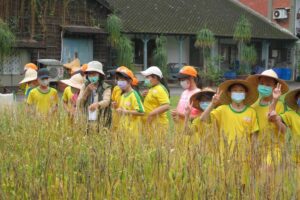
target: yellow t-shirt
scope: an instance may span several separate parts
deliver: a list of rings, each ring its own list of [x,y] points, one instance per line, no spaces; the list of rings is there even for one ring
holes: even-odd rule
[[[129,111],[136,111],[141,113],[145,113],[144,108],[141,100],[138,94],[134,89],[130,93],[122,95],[120,101],[120,108],[122,108]],[[141,116],[138,116],[125,114],[125,115],[120,116],[120,119],[118,123],[118,130],[124,130],[129,133],[138,134],[141,127]]]
[[[148,93],[144,100],[144,102],[145,114],[144,121],[145,123],[148,116],[148,114],[151,112],[155,109],[161,106],[166,104],[170,104],[170,102],[169,95],[167,90],[163,85],[159,84],[149,89]],[[169,123],[168,117],[167,116],[167,112],[163,112],[165,113],[160,114],[157,118],[153,120],[153,123],[157,124],[168,125]]]
[[[115,86],[113,89],[111,97],[111,101],[114,102],[116,102],[116,110],[119,106],[120,104],[121,94],[122,96],[122,91],[120,87],[119,86]],[[116,130],[119,124],[119,116],[116,112],[115,109],[112,109],[112,130]]]
[[[117,109],[119,106],[122,93],[122,91],[120,87],[119,86],[115,86],[113,89],[111,97],[111,101],[114,102],[116,102],[117,107],[116,105]]]
[[[46,114],[50,112],[58,103],[58,95],[56,89],[52,88],[51,87],[47,93],[43,93],[38,87],[34,89],[29,93],[29,95],[27,101],[28,104],[31,105],[35,106],[37,111],[41,113]]]
[[[281,134],[277,132],[279,131],[278,129],[274,123],[270,122],[269,122],[268,118],[269,108],[271,106],[267,105],[261,105],[259,101],[259,100],[251,106],[256,111],[258,119],[258,121],[260,132],[258,136],[259,138],[259,140],[269,140],[272,138],[268,138],[272,135],[276,137],[273,138],[277,140],[280,139],[283,143],[284,139],[284,134]],[[275,109],[277,114],[282,114],[285,110],[283,102],[279,101],[278,102]]]
[[[73,95],[73,94],[72,90],[70,86],[66,87],[63,93],[63,94],[62,98],[63,102],[68,104],[68,106],[72,106],[71,99]]]
[[[250,107],[246,106],[244,110],[239,112],[233,110],[233,108],[229,105],[223,105],[218,107],[211,112],[211,116],[213,124],[216,124],[219,130],[219,133],[222,134],[227,137],[228,141],[229,144],[235,140],[236,139],[245,138],[258,131],[259,130],[256,113],[254,109]]]
[[[280,115],[280,116],[285,124],[285,125],[291,129],[293,136],[298,138],[299,140],[300,138],[300,114],[292,110],[290,111],[288,111]]]

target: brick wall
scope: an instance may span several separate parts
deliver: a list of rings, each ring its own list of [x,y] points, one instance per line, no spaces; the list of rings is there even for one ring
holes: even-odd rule
[[[266,17],[268,17],[269,11],[269,2],[270,0],[240,0],[240,2],[246,5],[252,9],[256,11]],[[272,0],[273,1],[272,5],[272,9],[271,11],[273,14],[273,10],[277,8],[291,8],[293,3],[292,0]],[[281,26],[288,29],[291,28],[290,25],[290,20],[294,20],[293,17],[295,16],[289,16],[289,18],[288,19],[280,20],[272,20]]]

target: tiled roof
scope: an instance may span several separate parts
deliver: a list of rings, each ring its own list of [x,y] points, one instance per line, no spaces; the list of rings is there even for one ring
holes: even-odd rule
[[[252,25],[252,38],[271,39],[281,39],[294,40],[298,39],[287,30],[274,23],[269,21],[265,18],[257,13],[244,6],[240,3],[234,0],[107,0],[118,15],[119,15],[123,22],[125,32],[131,33],[176,34],[195,34],[201,29],[205,27],[210,29],[217,36],[232,37],[234,32],[234,27],[240,16],[245,15]]]

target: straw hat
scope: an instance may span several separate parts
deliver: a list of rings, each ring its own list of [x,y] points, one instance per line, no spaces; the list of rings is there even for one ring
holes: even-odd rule
[[[67,85],[75,88],[80,89],[83,87],[84,83],[84,78],[80,75],[82,74],[77,74],[73,75],[70,79],[62,80],[60,81],[63,83]]]
[[[92,61],[88,63],[88,66],[85,72],[97,72],[105,76],[105,73],[103,71],[103,66],[101,62],[97,61]]]
[[[37,78],[37,71],[33,69],[30,68],[26,70],[24,79],[18,84],[22,84],[25,83],[36,80]]]
[[[72,70],[70,69],[76,68],[80,68],[80,60],[77,58],[75,59],[69,63],[64,64],[63,66],[66,68]]]
[[[230,104],[232,101],[228,91],[229,87],[233,85],[238,84],[245,86],[248,89],[245,100],[242,102],[247,105],[251,105],[256,102],[256,101],[258,97],[258,92],[256,87],[252,84],[245,80],[235,79],[237,80],[228,80],[222,83],[219,87],[220,90],[223,91],[223,92],[220,99],[220,104]]]
[[[288,93],[285,97],[285,101],[288,106],[294,110],[297,110],[298,108],[296,97],[297,94],[300,93],[300,88],[297,89],[292,91]]]
[[[275,79],[277,82],[281,84],[282,92],[282,94],[286,94],[284,93],[288,92],[289,88],[286,82],[278,78],[278,76],[274,70],[271,69],[263,71],[261,74],[258,74],[249,76],[246,80],[250,82],[250,83],[254,83],[256,87],[258,86],[259,82],[259,78],[262,77],[266,77]]]
[[[208,95],[212,97],[215,93],[215,91],[211,88],[208,87],[208,88],[201,89],[203,90],[194,94],[190,97],[190,103],[193,103],[193,107],[198,109],[201,110],[202,110],[199,105],[199,99],[203,96],[204,96]]]

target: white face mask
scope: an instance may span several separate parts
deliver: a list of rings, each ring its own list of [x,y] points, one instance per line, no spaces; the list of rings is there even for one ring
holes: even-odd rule
[[[42,79],[44,80],[39,80],[40,85],[45,86],[49,86],[49,81],[50,83],[49,79]]]
[[[188,80],[182,80],[184,81],[180,81],[180,84],[183,89],[188,89],[190,86],[190,81]]]

